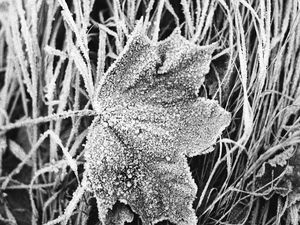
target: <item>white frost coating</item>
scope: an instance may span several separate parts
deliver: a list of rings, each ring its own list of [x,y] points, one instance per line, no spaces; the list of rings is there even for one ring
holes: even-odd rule
[[[93,106],[97,112],[101,113],[101,117],[97,118],[90,129],[86,146],[86,156],[85,174],[88,184],[88,188],[97,198],[100,220],[105,224],[111,224],[112,219],[125,214],[113,214],[113,207],[117,201],[127,203],[135,213],[139,214],[144,224],[151,224],[164,220],[168,220],[174,223],[184,225],[197,224],[197,219],[192,204],[197,192],[197,187],[192,177],[185,156],[194,156],[205,153],[207,149],[211,149],[217,138],[230,122],[230,114],[220,107],[217,102],[197,97],[195,93],[198,88],[203,82],[204,76],[208,71],[214,46],[202,47],[196,45],[183,38],[177,29],[170,37],[161,42],[153,42],[140,32],[134,32],[124,51],[105,75],[95,97]]]

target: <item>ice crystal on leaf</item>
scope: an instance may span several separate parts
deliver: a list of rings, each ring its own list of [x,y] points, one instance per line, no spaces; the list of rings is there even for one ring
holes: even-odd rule
[[[91,125],[86,146],[86,169],[85,174],[88,184],[88,189],[94,193],[97,200],[100,220],[105,224],[109,223],[108,216],[114,204],[119,201],[130,206],[132,210],[140,216],[144,224],[153,224],[165,219],[177,224],[196,224],[197,220],[192,205],[197,189],[192,177],[187,163],[186,156],[192,157],[207,151],[215,142],[217,138],[230,121],[230,114],[223,109],[214,101],[197,97],[196,91],[203,81],[205,75],[209,70],[209,65],[215,45],[200,47],[190,42],[180,35],[177,29],[165,41],[153,42],[143,33],[135,30],[116,62],[110,67],[101,81],[93,105],[100,116]]]

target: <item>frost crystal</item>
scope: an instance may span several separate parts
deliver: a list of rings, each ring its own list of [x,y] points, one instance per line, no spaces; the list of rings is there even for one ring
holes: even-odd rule
[[[151,224],[164,220],[168,220],[177,224],[196,224],[197,220],[192,204],[196,194],[197,188],[192,178],[185,156],[191,157],[206,152],[214,143],[223,130],[230,122],[230,114],[223,109],[214,101],[196,97],[196,92],[209,70],[209,65],[214,47],[213,45],[201,47],[191,43],[179,34],[179,30],[175,30],[171,36],[163,41],[154,43],[143,34],[135,31],[125,47],[123,52],[105,74],[105,79],[101,81],[101,86],[93,103],[94,108],[100,115],[91,126],[86,147],[86,160],[85,175],[87,179],[89,190],[94,193],[98,203],[99,217],[104,224],[109,224],[109,215],[115,203],[119,201],[130,206],[132,210],[140,216],[144,224]]]

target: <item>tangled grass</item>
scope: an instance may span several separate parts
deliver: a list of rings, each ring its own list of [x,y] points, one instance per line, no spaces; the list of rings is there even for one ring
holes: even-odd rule
[[[211,153],[189,159],[189,165],[198,188],[197,198],[193,204],[200,224],[288,224],[295,225],[299,223],[299,191],[300,125],[299,121],[300,91],[300,0],[261,0],[207,0],[203,1],[139,0],[88,1],[42,0],[0,0],[0,177],[0,223],[15,224],[44,224],[67,213],[70,224],[97,224],[97,208],[91,194],[85,193],[83,199],[76,205],[69,207],[82,179],[84,159],[83,148],[88,128],[95,114],[91,105],[97,85],[107,69],[122,51],[137,21],[142,18],[147,29],[148,35],[152,40],[161,40],[167,37],[176,27],[180,27],[182,34],[193,43],[204,45],[218,41],[219,47],[214,53],[210,71],[203,86],[199,89],[199,95],[216,100],[232,115],[232,121]],[[137,216],[132,224],[140,224]]]

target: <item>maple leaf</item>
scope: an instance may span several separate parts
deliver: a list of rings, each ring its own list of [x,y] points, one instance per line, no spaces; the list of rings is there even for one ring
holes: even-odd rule
[[[93,105],[100,116],[91,125],[85,149],[86,153],[85,175],[88,185],[88,189],[93,192],[97,200],[100,220],[107,225],[109,220],[108,215],[114,205],[118,201],[130,206],[132,210],[140,216],[144,224],[151,224],[164,220],[179,224],[196,224],[197,220],[192,204],[197,192],[197,187],[192,177],[187,163],[186,156],[190,157],[204,153],[212,146],[225,127],[230,123],[230,114],[220,107],[216,101],[198,98],[196,92],[203,82],[204,76],[209,70],[209,65],[215,45],[200,47],[190,42],[180,35],[178,28],[164,41],[154,42],[136,28],[122,53],[111,67],[110,67],[101,81]]]

